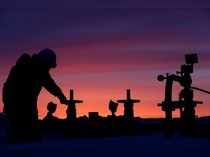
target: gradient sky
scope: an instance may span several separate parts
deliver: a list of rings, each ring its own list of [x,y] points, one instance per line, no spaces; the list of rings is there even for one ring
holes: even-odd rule
[[[158,74],[175,73],[184,62],[184,54],[191,52],[191,50],[197,51],[199,55],[199,64],[195,65],[195,73],[193,74],[194,86],[210,90],[210,10],[203,8],[210,6],[210,2],[206,1],[180,1],[169,3],[163,0],[158,3],[152,5],[147,1],[127,1],[123,0],[114,2],[106,0],[99,3],[96,1],[83,2],[79,1],[75,2],[69,1],[62,4],[53,2],[51,4],[52,8],[47,8],[47,3],[21,3],[11,4],[7,1],[4,6],[10,6],[11,9],[0,8],[0,86],[1,90],[10,68],[15,64],[17,58],[24,52],[32,54],[37,52],[47,47],[57,51],[58,67],[51,71],[52,76],[61,87],[66,95],[69,96],[69,89],[75,89],[75,97],[84,100],[84,103],[78,105],[78,112],[80,116],[86,114],[90,111],[99,111],[100,115],[104,116],[110,113],[107,106],[110,99],[117,100],[125,97],[125,90],[130,87],[133,97],[141,100],[141,103],[135,105],[135,115],[143,117],[160,117],[165,116],[156,105],[164,99],[164,83],[158,82],[156,78]],[[58,100],[43,89],[39,98],[38,104],[40,119],[46,115],[46,104],[50,101],[58,102],[57,116],[64,118],[66,107],[60,104]],[[210,95],[195,92],[196,96],[200,100],[205,101],[203,105],[198,106],[197,110],[198,116],[205,116],[210,114]],[[175,89],[174,99],[177,99],[177,94],[180,89],[177,83]],[[121,104],[119,108],[118,114],[122,114],[123,109]],[[2,111],[3,104],[0,100],[0,111]],[[162,7],[170,6],[167,9],[159,8]]]

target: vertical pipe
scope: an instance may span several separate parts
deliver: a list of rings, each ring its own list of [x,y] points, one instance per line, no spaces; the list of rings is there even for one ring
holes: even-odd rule
[[[131,98],[131,94],[130,89],[127,89],[127,100],[130,100]]]
[[[73,89],[70,89],[70,100],[74,100],[74,93]]]

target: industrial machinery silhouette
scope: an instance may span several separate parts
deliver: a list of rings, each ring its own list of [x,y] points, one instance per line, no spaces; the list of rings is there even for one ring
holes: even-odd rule
[[[124,105],[124,118],[129,119],[127,120],[132,120],[134,117],[134,111],[133,106],[134,108],[134,103],[139,103],[140,101],[141,100],[132,99],[131,97],[131,93],[130,89],[127,89],[126,93],[127,97],[125,100],[120,100],[116,101],[119,103],[123,103]]]
[[[194,96],[193,89],[201,91],[210,94],[210,92],[207,91],[196,87],[192,87],[192,81],[191,74],[192,74],[194,70],[193,68],[194,64],[198,63],[198,58],[197,54],[189,54],[185,55],[185,64],[181,65],[181,71],[179,71],[175,74],[171,74],[167,73],[166,76],[160,75],[158,77],[158,81],[162,81],[166,80],[165,89],[165,99],[162,103],[158,104],[162,109],[165,113],[166,120],[170,121],[171,119],[172,121],[172,112],[179,108],[180,112],[181,119],[185,120],[189,120],[191,121],[195,119],[196,117],[195,110],[195,106],[196,108],[197,104],[202,104],[203,102],[194,100]],[[173,82],[178,82],[183,88],[181,91],[179,95],[179,100],[177,101],[173,101],[172,98],[173,88],[172,90],[173,84]]]
[[[76,105],[78,103],[83,103],[83,101],[81,100],[74,100],[74,92],[71,88],[70,93],[70,98],[67,102],[68,107],[66,111],[67,116],[67,120],[75,120],[77,118]]]

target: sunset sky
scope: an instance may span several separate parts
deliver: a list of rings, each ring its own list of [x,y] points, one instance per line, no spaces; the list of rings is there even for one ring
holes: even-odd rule
[[[52,2],[50,10],[47,4],[43,3],[35,3],[29,4],[25,3],[12,5],[8,3],[4,5],[12,7],[9,9],[0,8],[0,90],[0,95],[2,95],[2,88],[3,84],[6,79],[10,69],[15,63],[18,57],[25,52],[32,54],[37,52],[45,48],[52,48],[57,54],[57,60],[58,64],[57,68],[51,71],[53,77],[63,90],[67,97],[69,94],[69,89],[74,89],[76,98],[84,100],[84,103],[77,106],[79,116],[86,114],[91,111],[97,111],[103,116],[110,114],[108,107],[108,103],[110,99],[116,100],[125,98],[126,89],[130,88],[132,93],[132,97],[141,100],[141,103],[135,105],[135,115],[142,117],[164,117],[163,112],[156,105],[164,99],[164,83],[157,81],[157,74],[175,73],[184,62],[184,54],[189,53],[193,50],[197,52],[199,56],[199,64],[195,64],[195,71],[193,75],[193,85],[210,91],[210,10],[201,8],[210,6],[210,2],[206,1],[192,1],[169,3],[163,0],[149,8],[149,1],[132,1],[118,0],[114,3],[110,0],[103,0],[100,4],[96,1],[82,2],[72,2],[71,0],[63,4],[59,4]],[[38,103],[39,113],[41,119],[47,114],[46,106],[49,101],[53,101],[58,103],[58,108],[55,114],[61,118],[65,117],[66,106],[60,104],[58,100],[43,89],[40,95]],[[195,92],[197,100],[204,101],[204,104],[198,106],[197,113],[200,117],[210,115],[210,95],[204,94],[199,92]],[[177,100],[177,94],[180,89],[179,84],[175,84],[175,90],[174,99]],[[118,115],[122,114],[123,106],[119,105]],[[0,110],[1,112],[4,104],[0,100]],[[166,9],[161,9],[161,4],[163,7],[170,6]]]

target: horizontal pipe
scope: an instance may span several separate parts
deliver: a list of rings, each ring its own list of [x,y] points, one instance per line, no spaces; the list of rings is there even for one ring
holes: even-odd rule
[[[196,87],[191,87],[192,89],[200,91],[205,93],[210,94],[210,92]]]

